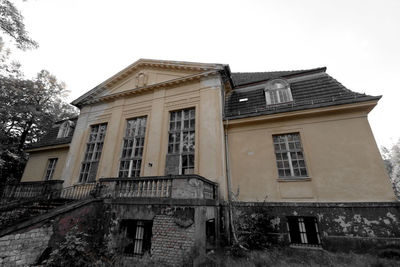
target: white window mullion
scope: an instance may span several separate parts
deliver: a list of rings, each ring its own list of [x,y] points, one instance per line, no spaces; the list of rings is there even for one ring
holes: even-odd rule
[[[292,160],[290,152],[288,140],[288,136],[286,136],[288,135],[284,136],[285,142],[285,146],[287,151],[287,155],[289,164],[290,171],[292,178],[294,175],[294,171],[292,163]]]
[[[129,162],[128,178],[129,177],[131,177],[133,165],[133,161],[132,158]]]

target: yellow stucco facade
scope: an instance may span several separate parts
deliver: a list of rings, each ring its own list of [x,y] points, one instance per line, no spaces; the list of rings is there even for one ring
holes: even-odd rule
[[[59,157],[53,179],[64,179],[64,187],[78,183],[79,177],[91,126],[106,123],[107,128],[96,178],[118,177],[124,135],[128,119],[146,116],[146,129],[140,176],[165,176],[170,112],[190,108],[195,108],[195,156],[194,173],[218,183],[221,198],[226,200],[228,195],[225,150],[225,131],[227,132],[229,157],[229,174],[232,184],[232,192],[238,201],[297,201],[322,202],[393,201],[395,197],[367,119],[368,112],[376,105],[376,101],[319,108],[293,112],[288,112],[224,121],[223,113],[224,94],[230,90],[219,73],[221,65],[189,63],[163,62],[140,60],[104,82],[95,90],[86,94],[75,102],[81,110],[69,148],[45,150],[31,153],[22,181],[43,180],[48,158]],[[272,135],[299,132],[304,151],[308,177],[297,179],[283,179],[278,177]]]
[[[120,98],[104,103],[89,105],[82,108],[76,127],[65,169],[62,177],[66,186],[77,183],[91,125],[107,123],[107,131],[97,174],[97,178],[118,177],[118,173],[127,119],[145,116],[147,117],[145,140],[141,170],[141,176],[160,176],[165,175],[165,166],[168,142],[169,113],[173,111],[194,107],[196,120],[195,131],[195,166],[194,173],[205,177],[219,184],[221,193],[227,192],[226,184],[224,159],[221,88],[221,82],[219,77],[215,75],[165,88],[159,88],[142,93]],[[171,71],[164,72],[160,70],[140,70],[140,73],[146,73],[149,85],[163,81],[167,77],[175,78],[187,74],[176,71],[174,76]],[[121,87],[128,82],[124,80],[108,90],[103,95],[121,92]],[[130,76],[137,77],[137,71]]]
[[[56,158],[57,162],[55,168],[52,178],[54,180],[61,180],[63,168],[64,168],[69,149],[69,145],[64,145],[60,146],[55,146],[50,149],[33,149],[28,151],[29,155],[29,159],[26,165],[21,181],[23,182],[40,181],[44,181],[46,172],[48,166],[49,160]]]
[[[230,165],[232,181],[232,190],[238,200],[245,201],[260,201],[279,202],[284,201],[333,202],[392,201],[396,199],[367,119],[367,113],[376,103],[366,103],[356,105],[338,106],[331,108],[323,108],[311,111],[304,111],[232,121],[225,124],[228,129]],[[273,143],[273,135],[299,133],[303,148],[308,173],[308,177],[292,179],[279,178]]]

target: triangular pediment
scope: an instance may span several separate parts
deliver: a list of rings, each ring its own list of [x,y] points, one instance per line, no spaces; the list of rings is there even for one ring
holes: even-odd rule
[[[187,77],[191,77],[212,71],[217,71],[223,69],[225,65],[217,64],[211,64],[187,62],[175,61],[140,59],[94,88],[71,103],[74,105],[81,106],[86,102],[93,99],[105,97],[109,95],[113,95],[138,89],[150,87],[154,85],[161,84],[171,81],[175,82],[186,78]]]

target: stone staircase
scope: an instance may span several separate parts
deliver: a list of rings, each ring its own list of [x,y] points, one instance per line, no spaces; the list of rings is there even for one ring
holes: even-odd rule
[[[37,216],[47,213],[52,210],[59,207],[67,204],[71,202],[71,200],[63,199],[42,199],[39,198],[35,199],[26,200],[18,201],[12,201],[8,204],[4,204],[0,206],[0,230],[4,229],[10,226],[15,225],[22,222],[30,219]]]

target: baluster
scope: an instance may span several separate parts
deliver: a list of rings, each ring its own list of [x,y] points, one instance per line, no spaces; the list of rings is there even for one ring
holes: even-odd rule
[[[147,196],[148,190],[148,186],[147,181],[144,181],[143,183],[143,187],[142,196],[145,197]]]
[[[160,180],[159,195],[159,197],[163,197],[164,184],[164,180]]]
[[[130,198],[134,197],[135,185],[135,181],[131,180],[133,181],[130,181],[131,187],[130,188],[130,192],[129,196]]]
[[[150,192],[150,188],[151,184],[150,186],[150,181],[147,181],[145,182],[146,186],[146,192],[145,190],[146,195],[144,196],[149,197]]]
[[[119,188],[118,186],[119,192],[118,197],[123,197],[124,183],[121,181],[119,181],[118,184]]]
[[[129,189],[127,197],[132,197],[133,185],[133,181],[128,181],[129,185],[128,189]]]
[[[129,181],[124,181],[123,184],[124,188],[124,192],[123,197],[127,197],[127,193],[129,189]]]
[[[166,191],[166,196],[164,197],[169,197],[170,195],[170,181],[168,178],[167,182]]]
[[[139,188],[139,183],[136,181],[134,181],[133,198],[134,197],[138,197],[139,193],[138,186]]]
[[[143,182],[139,182],[138,195],[138,197],[141,197],[142,196],[142,192],[143,188],[142,189],[143,185]]]
[[[129,197],[130,196],[131,186],[132,186],[131,181],[127,181],[126,184],[127,185],[126,188],[126,192],[125,197]]]

